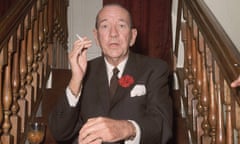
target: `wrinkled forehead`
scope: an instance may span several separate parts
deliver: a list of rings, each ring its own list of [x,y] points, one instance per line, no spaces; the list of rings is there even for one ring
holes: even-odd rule
[[[121,21],[125,21],[127,23],[131,26],[131,18],[129,12],[124,8],[118,5],[108,5],[110,6],[106,6],[101,9],[97,16],[96,21],[97,26],[103,21],[104,21],[108,20],[113,19]]]

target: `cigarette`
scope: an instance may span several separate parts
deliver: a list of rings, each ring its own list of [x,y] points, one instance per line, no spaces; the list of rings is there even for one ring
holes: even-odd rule
[[[236,67],[240,67],[240,64],[235,63],[234,66]]]
[[[83,38],[77,34],[76,33],[77,38],[81,41],[83,41]]]

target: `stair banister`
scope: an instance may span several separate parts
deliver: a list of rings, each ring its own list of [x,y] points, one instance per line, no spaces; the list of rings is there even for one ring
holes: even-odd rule
[[[240,99],[238,89],[230,87],[230,83],[240,75],[240,69],[233,65],[240,62],[240,54],[236,47],[205,3],[204,1],[186,0],[179,1],[177,32],[176,41],[174,56],[175,63],[177,63],[179,47],[181,42],[184,48],[184,67],[178,67],[174,66],[175,71],[179,81],[180,88],[175,96],[178,99],[183,101],[181,110],[186,110],[186,116],[181,118],[186,129],[180,133],[185,133],[187,141],[198,144],[240,143],[238,135],[240,135],[239,120],[239,111]]]

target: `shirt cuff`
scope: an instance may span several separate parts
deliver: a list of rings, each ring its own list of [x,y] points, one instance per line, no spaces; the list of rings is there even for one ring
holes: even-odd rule
[[[75,107],[77,104],[79,100],[81,94],[81,90],[80,93],[76,96],[74,96],[71,91],[69,87],[67,87],[66,90],[66,95],[68,102],[71,107]]]
[[[134,139],[125,140],[124,144],[139,144],[140,142],[141,135],[141,131],[139,126],[135,121],[131,120],[128,121],[131,122],[134,126],[136,130],[136,137],[135,135]]]

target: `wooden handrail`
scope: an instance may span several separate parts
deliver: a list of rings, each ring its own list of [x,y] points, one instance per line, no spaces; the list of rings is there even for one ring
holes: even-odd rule
[[[20,0],[22,1],[17,1],[14,5],[0,20],[0,28],[1,26],[0,33],[0,51],[3,46],[1,45],[5,43],[6,43],[7,39],[5,38],[9,38],[12,32],[13,33],[18,27],[17,23],[18,24],[21,23],[24,18],[31,9],[31,8],[33,4],[36,0]]]

